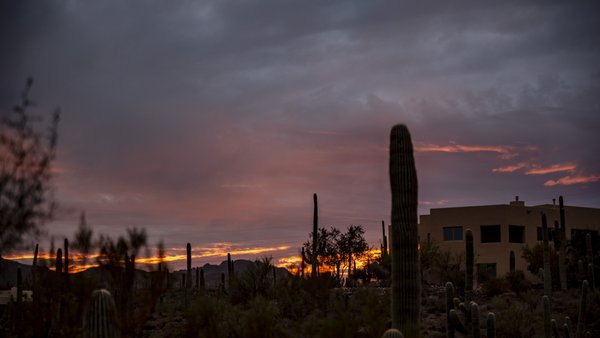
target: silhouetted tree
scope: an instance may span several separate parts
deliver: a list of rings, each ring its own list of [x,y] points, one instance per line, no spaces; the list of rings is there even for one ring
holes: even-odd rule
[[[40,233],[42,224],[52,217],[55,205],[50,194],[51,172],[51,164],[55,157],[55,152],[57,137],[57,130],[60,114],[58,108],[54,111],[48,132],[47,139],[44,139],[44,133],[36,129],[33,123],[35,119],[28,111],[32,104],[29,98],[29,93],[34,79],[29,78],[21,95],[21,101],[9,112],[0,119],[0,255],[11,250],[21,243],[24,236],[30,234],[36,236]]]
[[[131,249],[131,253],[136,256],[137,256],[140,248],[147,245],[147,234],[145,228],[140,228],[134,227],[134,228],[126,230],[128,235],[129,245]]]
[[[92,228],[87,225],[85,214],[86,213],[82,212],[80,217],[80,221],[79,226],[75,234],[75,237],[73,243],[73,247],[79,251],[83,256],[83,264],[85,265],[88,256],[90,252],[93,248],[93,244],[92,240],[93,232]]]

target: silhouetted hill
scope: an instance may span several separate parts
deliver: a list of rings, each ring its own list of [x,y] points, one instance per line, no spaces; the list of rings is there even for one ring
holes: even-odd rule
[[[0,266],[0,288],[5,289],[11,286],[15,286],[17,282],[17,269],[21,269],[23,283],[31,279],[31,266],[14,261],[11,260],[1,259]]]
[[[17,269],[21,268],[23,281],[25,283],[31,280],[31,266],[10,260],[2,259],[0,270],[0,289],[5,289],[16,285],[17,277]],[[205,282],[207,288],[215,288],[219,285],[222,273],[224,273],[226,279],[228,278],[227,261],[224,261],[218,265],[206,264],[200,268],[204,269]],[[96,281],[101,285],[110,286],[114,273],[105,267],[97,266],[76,274],[82,274],[85,278]],[[150,284],[150,272],[144,270],[136,269],[135,274],[135,288],[147,288]],[[240,259],[234,261],[234,273],[239,276],[250,268],[255,264],[253,261]],[[187,272],[184,268],[183,270],[171,271],[170,277],[171,287],[176,288],[181,287],[181,282]],[[285,268],[277,268],[277,277],[281,278],[290,274]],[[195,284],[196,272],[194,267],[192,270],[192,280],[194,286]]]

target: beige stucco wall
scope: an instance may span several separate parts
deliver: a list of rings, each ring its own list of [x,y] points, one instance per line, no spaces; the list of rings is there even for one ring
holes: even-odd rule
[[[469,228],[473,231],[474,237],[475,264],[484,263],[496,263],[496,272],[498,277],[506,274],[509,270],[509,259],[510,251],[514,250],[516,269],[524,271],[528,279],[536,279],[533,275],[527,272],[527,264],[521,256],[521,250],[525,245],[534,246],[537,242],[537,227],[541,225],[541,211],[546,214],[549,228],[554,228],[554,221],[559,219],[559,207],[551,204],[535,206],[525,206],[523,201],[502,205],[477,206],[431,209],[429,215],[422,215],[420,219],[419,232],[420,238],[426,239],[429,232],[432,241],[440,245],[441,250],[450,250],[456,252],[464,252],[464,231]],[[565,206],[565,210],[567,229],[567,240],[571,239],[571,229],[587,229],[600,230],[600,209],[569,206]],[[501,241],[497,243],[481,243],[480,225],[501,225]],[[463,240],[455,241],[443,241],[443,227],[463,226]],[[516,225],[525,226],[525,243],[509,243],[509,225]]]

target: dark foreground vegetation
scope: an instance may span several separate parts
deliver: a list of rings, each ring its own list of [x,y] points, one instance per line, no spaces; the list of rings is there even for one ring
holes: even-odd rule
[[[8,302],[0,307],[0,337],[346,337],[504,337],[600,337],[600,296],[596,279],[597,253],[588,234],[584,244],[566,241],[562,196],[560,200],[561,218],[555,225],[554,248],[549,245],[546,218],[542,213],[543,243],[533,248],[525,248],[521,254],[529,264],[528,269],[542,281],[538,287],[525,280],[523,271],[514,270],[514,253],[511,254],[511,271],[505,276],[494,278],[473,275],[475,256],[472,230],[465,230],[465,247],[462,253],[441,252],[434,242],[419,240],[417,228],[417,177],[409,131],[403,124],[393,127],[390,140],[390,177],[392,196],[391,239],[386,238],[384,224],[381,252],[375,257],[369,255],[361,226],[350,226],[345,234],[334,228],[327,230],[318,225],[317,198],[314,194],[313,231],[299,254],[301,265],[295,274],[274,267],[269,257],[252,262],[232,261],[230,254],[220,268],[191,268],[191,245],[187,244],[187,269],[170,273],[164,261],[164,249],[159,245],[158,264],[149,271],[136,270],[136,257],[146,241],[145,230],[130,229],[125,237],[114,240],[104,234],[95,241],[84,217],[72,245],[85,257],[94,246],[98,249],[97,268],[74,274],[70,272],[69,240],[65,238],[62,248],[50,248],[51,270],[39,259],[36,245],[32,267],[1,259],[3,253],[15,248],[25,234],[38,231],[39,221],[51,218],[52,203],[46,199],[50,175],[49,170],[54,154],[58,113],[54,114],[48,146],[39,148],[40,138],[29,126],[26,110],[29,105],[28,94],[32,81],[28,81],[26,89],[11,118],[3,120],[1,145],[6,148],[8,166],[2,166],[0,190],[0,283],[17,288]],[[426,283],[432,273],[440,283]],[[305,274],[305,265],[310,266],[310,274]]]

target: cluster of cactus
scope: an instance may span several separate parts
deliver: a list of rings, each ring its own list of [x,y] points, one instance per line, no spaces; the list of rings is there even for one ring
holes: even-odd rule
[[[475,338],[479,338],[481,333],[480,324],[480,316],[479,305],[473,301],[469,302],[467,306],[458,299],[454,297],[454,285],[450,282],[446,282],[446,306],[447,328],[447,338],[454,338],[457,332],[464,334],[470,334],[471,337]],[[487,338],[496,338],[496,324],[495,315],[493,312],[489,312],[487,316],[486,326]],[[456,308],[463,312],[465,319],[465,325],[460,320]]]
[[[590,337],[592,336],[591,332],[585,330],[585,319],[587,316],[587,306],[589,285],[587,280],[583,280],[582,284],[580,300],[578,310],[578,321],[574,337],[578,338],[583,337]],[[544,325],[544,337],[547,338],[553,337],[554,338],[561,338],[561,331],[559,328],[556,320],[551,318],[550,309],[550,300],[548,296],[544,295],[542,298]],[[573,337],[572,322],[569,316],[564,318],[564,323],[562,327],[562,337],[568,338]]]
[[[86,315],[84,325],[84,338],[111,338],[120,336],[116,318],[116,311],[115,302],[110,292],[104,289],[100,289],[93,292],[91,302]]]
[[[411,337],[416,337],[420,335],[420,314],[421,292],[420,268],[419,263],[417,217],[418,195],[417,175],[415,166],[412,143],[410,133],[405,125],[397,125],[392,128],[390,139],[390,153],[389,170],[392,198],[391,264],[392,284],[391,308],[392,328],[397,329]]]

